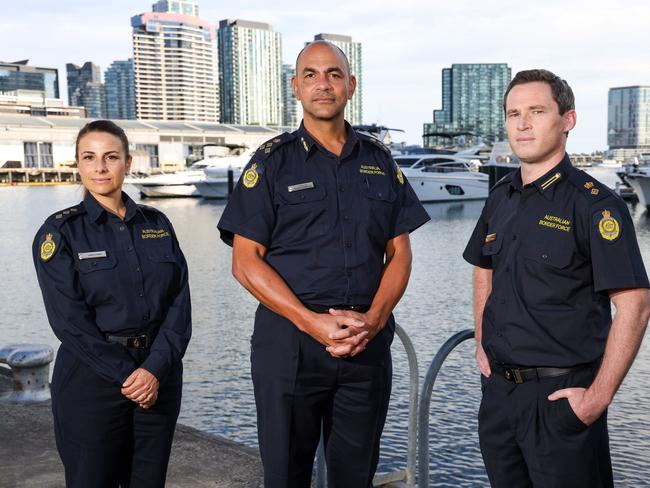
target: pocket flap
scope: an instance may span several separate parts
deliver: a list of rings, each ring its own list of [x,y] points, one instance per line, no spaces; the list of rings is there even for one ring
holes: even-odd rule
[[[94,271],[110,269],[114,268],[117,264],[117,260],[112,256],[107,256],[107,257],[91,259],[77,260],[76,265],[77,269],[82,273],[89,273]]]
[[[314,188],[303,189],[296,191],[289,191],[288,187],[282,188],[278,193],[282,202],[289,204],[297,204],[318,201],[323,200],[327,193],[325,187],[321,185],[315,184]]]

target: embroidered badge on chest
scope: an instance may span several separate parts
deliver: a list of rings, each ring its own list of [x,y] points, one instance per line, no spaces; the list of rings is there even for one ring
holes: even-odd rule
[[[141,239],[145,240],[146,239],[158,239],[168,237],[171,235],[166,229],[141,229]]]
[[[547,214],[543,218],[539,220],[538,224],[541,226],[566,232],[571,232],[571,220]]]

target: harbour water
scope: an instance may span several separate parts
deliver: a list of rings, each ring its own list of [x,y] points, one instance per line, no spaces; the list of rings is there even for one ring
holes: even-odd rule
[[[189,265],[193,310],[194,333],[185,360],[185,387],[180,421],[201,430],[222,435],[252,446],[256,445],[255,412],[249,361],[253,315],[257,303],[232,279],[230,271],[230,249],[219,241],[216,224],[226,204],[198,199],[164,199],[145,201],[166,213],[174,225]],[[478,202],[426,205],[433,220],[412,235],[414,259],[412,276],[408,290],[395,312],[396,319],[406,330],[414,343],[420,364],[420,384],[430,361],[443,342],[455,332],[472,327],[471,288],[471,267],[462,260],[461,253],[484,203]],[[0,187],[0,304],[0,345],[17,342],[43,342],[59,347],[48,325],[31,260],[31,241],[46,215],[82,200],[82,190],[76,185],[45,187]],[[480,398],[479,377],[473,363],[473,345],[468,341],[451,354],[437,380],[431,408],[430,453],[431,472],[437,486],[460,487],[488,486],[478,447],[476,415]],[[610,410],[610,433],[617,486],[632,487],[650,486],[650,466],[646,457],[650,449],[650,345],[646,342]],[[382,446],[380,472],[405,467],[408,397],[408,366],[402,346],[396,337],[394,344],[394,388]],[[650,264],[650,223],[644,208],[631,207],[644,259]],[[131,196],[139,200],[137,191],[126,187]]]

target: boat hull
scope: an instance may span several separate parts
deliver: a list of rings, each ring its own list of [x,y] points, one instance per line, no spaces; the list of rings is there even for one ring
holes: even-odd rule
[[[417,195],[419,200],[424,203],[487,199],[489,191],[489,177],[481,173],[465,173],[461,175],[435,175],[419,172],[412,174],[406,174],[409,182]]]
[[[163,185],[136,183],[132,183],[133,186],[137,188],[143,196],[150,198],[188,197],[201,197],[194,184]]]
[[[649,204],[650,200],[650,175],[639,173],[629,173],[625,175],[625,180],[634,191],[636,194],[641,204],[650,210]]]

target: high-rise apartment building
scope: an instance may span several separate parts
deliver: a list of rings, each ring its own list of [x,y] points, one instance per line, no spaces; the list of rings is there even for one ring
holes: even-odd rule
[[[295,98],[291,84],[291,80],[295,73],[295,67],[290,64],[283,64],[282,67],[281,79],[282,89],[282,120],[281,125],[288,128],[296,128],[299,126],[302,119],[302,104]]]
[[[650,152],[650,86],[631,86],[610,88],[608,96],[608,130],[607,137],[609,149],[612,156],[622,160],[644,153]]]
[[[92,118],[104,118],[106,112],[104,87],[101,81],[101,71],[99,66],[90,62],[85,62],[81,67],[71,63],[66,64],[67,79],[69,104],[73,106],[81,106],[85,108],[87,117]]]
[[[153,12],[174,13],[198,17],[199,13],[198,5],[196,0],[161,0],[152,5]]]
[[[158,11],[133,16],[131,20],[132,25],[134,76],[136,99],[136,117],[141,119],[212,121],[219,121],[219,107],[215,48],[216,32],[215,25],[198,17],[198,7],[194,1],[158,1],[153,7]],[[178,7],[184,13],[191,5],[194,15],[173,12]]]
[[[0,62],[0,92],[13,92],[19,90],[41,91],[44,98],[56,99],[60,98],[59,89],[58,70],[54,68],[47,68],[28,66],[29,60],[23,60],[10,63]]]
[[[348,102],[345,113],[345,118],[353,125],[363,124],[363,80],[362,57],[362,48],[361,43],[352,41],[352,37],[343,35],[321,33],[314,36],[314,40],[324,40],[330,42],[338,47],[344,52],[348,59],[350,66],[351,74],[356,77],[357,84],[355,92],[353,96]]]
[[[433,112],[433,123],[424,123],[423,146],[430,147],[449,145],[453,140],[441,134],[471,133],[480,136],[485,142],[492,143],[506,138],[502,100],[506,89],[511,79],[511,69],[504,63],[497,64],[453,64],[451,68],[443,68],[442,73],[442,108]]]
[[[105,72],[106,117],[110,119],[136,119],[135,91],[135,86],[133,64],[133,60],[129,59],[124,61],[114,61]]]
[[[272,30],[271,25],[253,21],[225,19],[219,22],[218,37],[219,67],[219,76],[221,99],[221,120],[225,123],[251,125],[278,125],[282,124],[281,49],[281,34]]]

